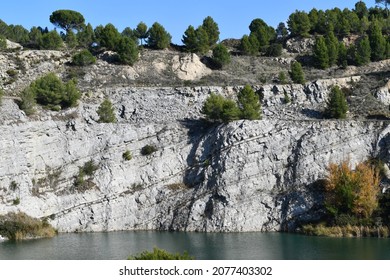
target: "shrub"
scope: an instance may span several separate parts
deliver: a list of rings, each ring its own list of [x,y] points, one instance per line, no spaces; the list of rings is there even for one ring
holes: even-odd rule
[[[340,88],[336,86],[332,88],[325,112],[325,115],[329,118],[343,119],[346,118],[346,114],[348,110],[348,105],[344,94]]]
[[[0,50],[5,49],[7,48],[7,44],[6,39],[3,35],[0,35]]]
[[[128,150],[127,150],[122,154],[122,158],[127,161],[130,161],[132,159],[132,155],[130,151]]]
[[[79,171],[75,178],[74,182],[74,186],[77,191],[82,192],[87,190],[94,186],[93,181],[92,183],[92,178],[96,170],[98,170],[98,166],[95,164],[93,160],[91,160],[87,162],[81,167],[79,167]],[[87,176],[90,178],[85,179],[85,176]]]
[[[13,205],[15,205],[15,206],[20,204],[20,198],[18,197],[13,200]]]
[[[84,174],[88,176],[92,176],[97,169],[98,171],[98,166],[95,164],[93,160],[89,160],[91,161],[86,162],[82,168],[81,169]]]
[[[81,96],[81,95],[76,86],[76,80],[71,80],[65,84],[53,73],[50,73],[38,79],[31,84],[22,95],[22,101],[24,96],[30,104],[25,104],[28,106],[34,105],[31,103],[33,95],[38,103],[54,109],[62,107],[64,108],[74,106],[76,105],[78,100]]]
[[[138,47],[136,43],[133,39],[126,37],[122,37],[119,41],[117,46],[115,50],[117,51],[118,57],[119,62],[124,64],[133,65],[138,59],[139,52],[138,51]]]
[[[287,77],[285,73],[286,72],[281,71],[283,72],[279,72],[278,79],[280,84],[287,84]]]
[[[96,63],[96,58],[92,55],[90,51],[86,49],[85,49],[80,52],[74,55],[72,60],[72,64],[76,66],[85,66],[90,65]]]
[[[276,43],[272,44],[267,48],[265,55],[266,53],[266,56],[274,57],[278,57],[282,55],[282,52],[283,48],[282,44]]]
[[[157,149],[154,145],[148,145],[144,146],[141,150],[141,154],[145,156],[150,155],[158,150]]]
[[[304,73],[301,64],[298,62],[293,62],[291,65],[291,69],[290,76],[293,82],[295,83],[304,84],[305,82]]]
[[[373,212],[378,206],[379,184],[380,182],[379,171],[365,163],[361,163],[356,166],[355,170],[351,169],[348,161],[345,161],[340,164],[329,164],[329,173],[326,184],[326,192],[325,197],[326,207],[329,213],[334,217],[344,214],[364,219],[369,218]]]
[[[21,100],[18,104],[20,109],[24,111],[27,116],[31,115],[35,113],[35,109],[36,103],[35,95],[31,89],[29,88],[25,88],[27,89],[23,90],[20,96]]]
[[[110,100],[109,99],[105,99],[100,105],[97,111],[97,113],[99,117],[99,122],[102,123],[114,123],[116,122],[116,118],[113,106]]]
[[[152,252],[148,251],[144,251],[137,255],[131,256],[127,259],[130,260],[193,260],[194,258],[190,256],[189,256],[187,252],[185,252],[182,254],[176,253],[174,254],[158,248],[154,248]]]
[[[240,113],[240,118],[242,119],[255,120],[261,119],[261,108],[258,95],[257,95],[249,85],[246,85],[240,92],[238,95],[238,106],[241,112]]]
[[[216,67],[221,68],[229,63],[230,63],[231,58],[228,50],[224,45],[220,44],[218,44],[213,50],[213,54],[212,58],[214,63],[216,66]]]
[[[6,237],[11,240],[19,240],[27,238],[46,237],[52,237],[56,234],[56,230],[50,225],[48,223],[35,218],[33,218],[24,213],[21,212],[17,213],[9,213],[5,215],[0,215],[0,234]]]
[[[204,104],[203,103],[202,113],[205,114],[208,120],[217,121],[227,122],[239,119],[240,110],[234,101],[223,97],[223,96],[212,93],[206,100]]]
[[[52,50],[56,50],[60,49],[63,45],[63,41],[61,37],[57,32],[57,31],[54,30],[43,34],[41,39],[39,43],[40,43],[39,48],[41,49]]]

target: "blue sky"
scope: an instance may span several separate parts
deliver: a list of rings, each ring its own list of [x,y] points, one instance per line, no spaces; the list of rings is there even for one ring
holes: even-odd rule
[[[75,10],[83,14],[87,22],[91,23],[94,27],[101,24],[113,23],[120,32],[126,27],[134,28],[141,20],[150,26],[156,21],[163,25],[172,36],[174,43],[181,44],[182,35],[189,25],[196,27],[200,25],[206,16],[210,16],[218,23],[221,34],[220,39],[233,38],[240,38],[245,34],[249,33],[248,27],[251,21],[256,18],[260,18],[275,28],[279,22],[285,22],[290,14],[296,10],[303,10],[308,11],[314,8],[326,10],[335,7],[352,9],[358,0],[281,0],[277,1],[273,0],[200,0],[192,1],[154,0],[138,1],[128,0],[39,0],[34,1],[28,0],[11,0],[2,2],[0,9],[0,18],[8,24],[20,24],[29,29],[33,26],[39,26],[53,28],[49,20],[50,13],[59,9],[68,9]],[[366,6],[371,7],[375,5],[375,0],[365,0]]]

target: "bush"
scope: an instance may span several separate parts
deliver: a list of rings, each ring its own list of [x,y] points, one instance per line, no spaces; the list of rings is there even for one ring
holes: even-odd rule
[[[0,50],[5,49],[7,48],[7,44],[6,39],[4,36],[0,35]]]
[[[79,171],[77,175],[75,177],[74,186],[77,191],[81,192],[85,191],[89,189],[94,185],[92,182],[92,178],[96,170],[98,170],[98,166],[95,164],[93,160],[91,160],[87,162],[81,167],[79,167]],[[87,176],[90,178],[85,179],[85,176]]]
[[[20,213],[9,213],[5,215],[0,215],[0,234],[6,237],[11,240],[20,240],[28,238],[45,237],[52,237],[56,234],[56,230],[50,225],[46,222],[40,220],[29,216],[24,213],[18,212]]]
[[[238,95],[238,106],[240,110],[240,119],[256,120],[261,119],[261,108],[259,100],[259,97],[253,90],[249,85],[246,85],[240,92]]]
[[[113,106],[110,100],[109,99],[105,99],[100,105],[97,111],[97,113],[99,117],[99,122],[102,123],[114,123],[116,122],[116,118]]]
[[[193,257],[189,256],[187,252],[185,252],[182,254],[177,253],[173,254],[166,251],[158,248],[154,248],[152,252],[146,251],[140,253],[140,254],[132,256],[129,257],[128,260],[191,260],[195,259]]]
[[[35,113],[36,100],[35,95],[31,89],[30,88],[26,88],[28,89],[23,90],[20,96],[21,100],[18,104],[20,109],[25,112],[26,115],[29,116]]]
[[[51,50],[56,50],[60,49],[63,45],[63,41],[61,37],[57,32],[57,31],[54,30],[47,33],[44,33],[41,38],[39,47],[40,49]]]
[[[213,54],[212,58],[214,63],[216,67],[221,68],[229,63],[230,63],[231,60],[230,55],[228,50],[224,45],[220,44],[218,44],[213,50]]]
[[[344,214],[347,216],[353,216],[362,219],[370,218],[373,212],[378,206],[378,196],[380,191],[379,187],[380,179],[378,170],[365,163],[361,163],[356,166],[355,170],[351,169],[348,161],[345,161],[340,164],[329,164],[329,173],[325,188],[326,189],[325,198],[326,207],[330,215],[336,218]]]
[[[96,59],[89,51],[85,49],[78,53],[74,55],[72,60],[72,64],[76,66],[84,66],[91,65],[95,63],[96,63]]]
[[[130,151],[128,150],[127,150],[122,154],[122,158],[127,161],[130,161],[132,159],[132,155]]]
[[[119,62],[124,64],[133,65],[138,59],[139,52],[138,51],[138,47],[136,43],[133,39],[126,37],[122,37],[119,41],[119,42],[115,50],[117,51],[118,57]]]
[[[202,113],[205,114],[208,120],[217,121],[227,122],[239,119],[240,111],[238,107],[234,101],[223,97],[223,96],[212,93],[206,100],[204,104],[203,103]]]
[[[283,48],[282,44],[276,43],[275,44],[271,44],[267,49],[265,55],[266,53],[266,56],[274,57],[278,57],[282,55],[282,52]]]
[[[35,81],[26,89],[22,95],[22,103],[23,101],[23,97],[26,98],[29,104],[24,104],[31,107],[32,103],[32,97],[34,97],[38,103],[52,109],[61,108],[71,107],[76,105],[78,100],[82,96],[76,87],[76,80],[71,80],[65,84],[53,73],[50,73],[45,76],[40,78]]]
[[[154,145],[148,145],[144,146],[141,150],[141,154],[145,156],[150,155],[158,150],[157,149]]]

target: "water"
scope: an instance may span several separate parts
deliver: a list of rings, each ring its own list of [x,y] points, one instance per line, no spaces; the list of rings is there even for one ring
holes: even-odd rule
[[[303,259],[310,260],[322,259],[331,260],[353,259],[368,260],[390,259],[390,239],[366,238],[335,238],[313,237],[292,234],[278,233],[203,233],[147,232],[141,231],[139,232],[87,233],[77,234],[61,234],[51,239],[32,240],[19,242],[8,241],[0,243],[0,259],[47,260],[124,260],[130,255],[146,250],[150,250],[154,247],[159,247],[171,252],[181,252],[185,250],[197,259],[237,260],[239,259],[260,260],[264,259],[275,260]]]

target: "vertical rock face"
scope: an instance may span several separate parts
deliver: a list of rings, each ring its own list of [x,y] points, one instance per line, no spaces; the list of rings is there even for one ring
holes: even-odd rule
[[[28,119],[11,100],[5,100],[1,106],[0,139],[1,156],[0,165],[0,214],[20,210],[34,217],[45,218],[61,231],[97,231],[150,229],[200,231],[270,231],[294,228],[299,222],[317,220],[322,214],[321,180],[327,177],[326,169],[330,162],[339,162],[348,158],[352,164],[377,156],[388,163],[389,127],[381,122],[297,120],[285,118],[284,105],[278,101],[286,92],[295,98],[296,104],[316,104],[327,98],[326,91],[321,92],[321,99],[313,97],[308,84],[304,87],[263,88],[265,117],[260,121],[239,121],[224,125],[209,124],[200,119],[200,108],[210,92],[218,92],[232,97],[240,88],[128,88],[104,89],[115,105],[118,121],[114,124],[96,123],[98,102],[86,102],[71,110],[57,113],[45,112],[33,119]],[[141,148],[153,144],[158,150],[150,155],[141,155]],[[97,168],[89,174],[80,175],[87,161]],[[131,151],[132,159],[127,161],[122,154]],[[315,89],[321,88],[322,84],[318,81]]]

